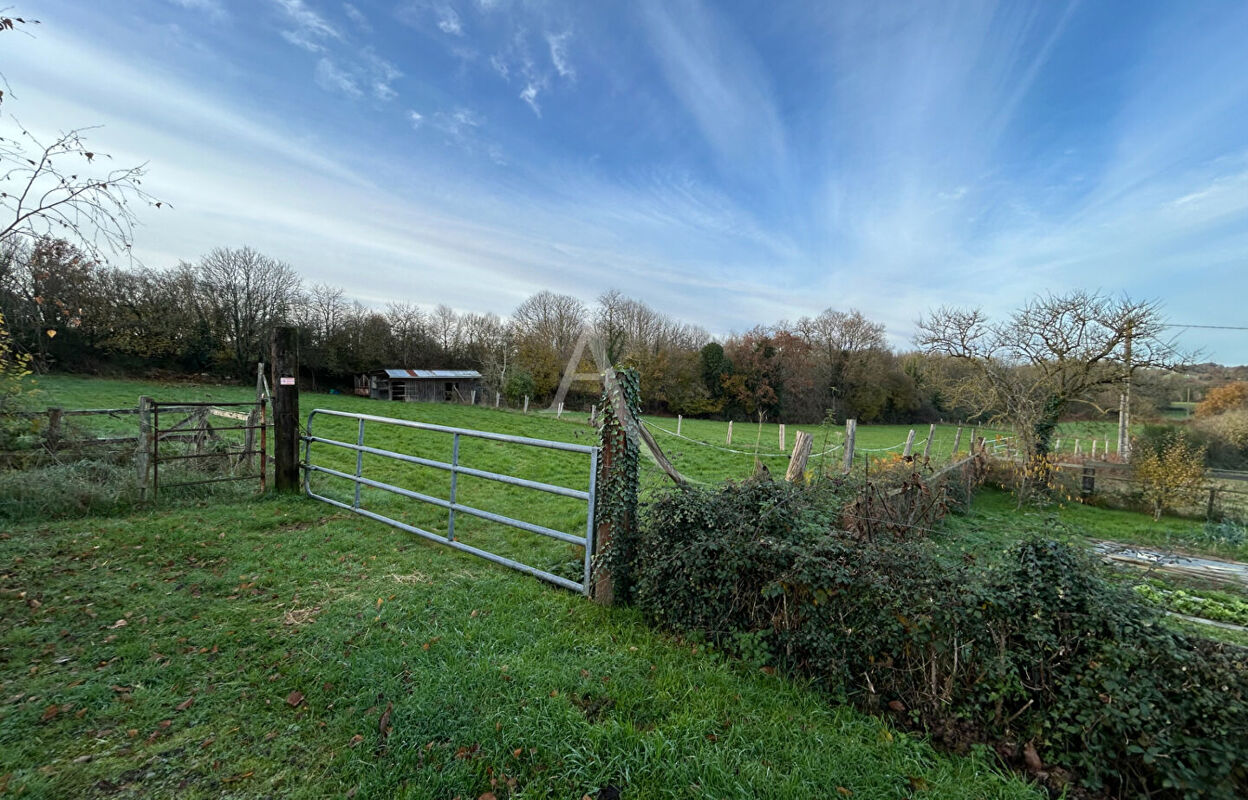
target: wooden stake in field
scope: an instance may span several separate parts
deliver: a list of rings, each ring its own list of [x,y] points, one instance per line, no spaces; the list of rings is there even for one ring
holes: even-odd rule
[[[916,433],[914,429],[910,429],[908,433],[903,452],[903,458],[909,459],[912,455],[913,444]]]
[[[681,435],[681,431],[683,419],[683,416],[678,414],[676,430],[676,433],[678,436]]]
[[[557,412],[557,419],[560,419],[562,414],[564,410],[564,404],[559,402]]]
[[[922,457],[925,463],[929,460],[929,456],[934,436],[936,426],[934,423],[930,425],[928,434],[923,451]]]
[[[523,413],[526,414],[528,413],[529,409],[530,398],[526,395],[524,398]]]
[[[726,439],[726,444],[731,445],[732,443],[733,422],[729,419],[728,423]]]
[[[1062,442],[1061,438],[1057,438],[1054,445],[1053,452],[1060,454],[1061,448],[1061,442]]]
[[[960,446],[960,442],[963,432],[963,426],[959,425],[956,432],[951,455],[951,461],[956,457]]]
[[[807,433],[798,430],[795,436],[795,443],[786,473],[786,482],[795,483],[803,481],[805,475],[806,467],[813,445],[813,437]]]
[[[856,428],[856,419],[846,419],[846,426],[845,453],[844,457],[843,474],[849,475],[852,470],[855,446]]]
[[[1091,448],[1091,458],[1095,459],[1097,451],[1098,440],[1094,439],[1093,438]]]
[[[589,424],[594,427],[597,423],[597,413],[596,404],[591,404],[591,410],[589,420]]]
[[[1077,437],[1074,442],[1074,455],[1077,456],[1081,454],[1080,441]]]
[[[784,424],[778,424],[778,439],[779,449],[782,453],[786,448],[786,430]],[[796,439],[795,444],[796,446]]]
[[[495,408],[499,408],[501,404],[501,393],[497,392],[496,393],[496,399]]]

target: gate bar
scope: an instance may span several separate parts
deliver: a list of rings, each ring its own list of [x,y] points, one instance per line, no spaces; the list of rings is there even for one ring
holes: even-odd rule
[[[315,436],[304,436],[305,443],[317,442],[360,452],[378,455],[409,463],[447,471],[452,471],[467,475],[583,500],[591,498],[589,493],[569,488],[466,467],[422,458],[371,447],[361,446]]]
[[[568,579],[460,542],[456,540],[449,540],[444,537],[364,509],[354,509],[348,504],[323,496],[312,494],[310,496],[336,506],[433,541],[480,557],[487,560],[548,581],[567,589],[583,594],[588,593],[588,584],[582,585]]]
[[[427,495],[360,476],[359,484],[387,491],[437,506],[448,510],[452,513],[458,511],[484,519],[553,538],[573,544],[582,545],[586,543],[584,538],[542,526]],[[353,475],[329,468],[315,465],[305,464],[306,469],[313,472],[319,472],[352,481],[358,480]],[[309,492],[310,496],[320,499],[327,499],[322,496]],[[438,537],[443,541],[448,541],[450,537]]]

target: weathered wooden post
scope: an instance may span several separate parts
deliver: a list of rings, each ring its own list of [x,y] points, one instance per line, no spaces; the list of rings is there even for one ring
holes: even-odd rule
[[[963,426],[959,425],[956,432],[951,455],[951,461],[955,460],[959,449],[963,431]]]
[[[929,431],[925,443],[922,456],[924,462],[928,462],[936,425],[934,423],[929,426]]]
[[[916,434],[915,429],[909,429],[903,452],[903,458],[909,459],[912,455],[913,444]]]
[[[678,414],[677,420],[676,433],[678,436],[681,435],[681,431],[683,419],[683,416]]]
[[[632,544],[640,482],[640,444],[630,429],[638,424],[639,399],[638,394],[639,383],[636,371],[623,367],[615,373],[615,381],[604,384],[602,425],[600,429],[601,445],[595,490],[594,535],[590,594],[595,602],[605,605],[613,605],[618,590],[626,591],[627,577],[616,573],[626,564],[627,551],[617,561],[613,556],[622,545],[626,550]],[[629,415],[633,418],[620,420],[620,413]]]
[[[1207,521],[1214,521],[1215,503],[1216,501],[1217,489],[1216,485],[1211,485],[1209,491],[1206,514]]]
[[[729,419],[727,429],[726,444],[731,445],[732,443],[733,421]]]
[[[525,395],[524,397],[523,414],[527,414],[529,410],[529,404],[530,400],[529,396]]]
[[[1081,453],[1080,443],[1080,439],[1076,438],[1074,441],[1074,448],[1073,453],[1077,458]]]
[[[557,419],[561,419],[562,414],[564,410],[564,403],[560,402],[557,408]]]
[[[496,391],[496,401],[495,405],[496,409],[500,407],[501,403],[501,393]]]
[[[148,488],[150,459],[152,439],[151,408],[152,399],[142,395],[139,399],[139,430],[135,463],[136,463],[140,502],[146,500]]]
[[[849,475],[852,470],[855,445],[856,427],[856,419],[847,419],[845,424],[846,428],[845,451],[843,469],[844,475]]]
[[[813,437],[809,434],[799,430],[795,436],[795,443],[785,477],[786,481],[793,483],[803,482],[807,464],[813,445]]]
[[[1094,438],[1092,441],[1090,458],[1095,459],[1096,457],[1098,440]]]
[[[596,404],[591,404],[591,408],[589,418],[589,424],[592,426],[596,426],[597,414],[597,408]]]
[[[272,339],[272,347],[274,434],[274,488],[279,492],[295,492],[299,490],[298,429],[299,402],[297,380],[298,366],[295,348],[296,330],[288,325],[275,328]]]
[[[50,451],[54,452],[58,449],[62,430],[62,419],[63,409],[59,407],[52,407],[47,410],[48,418],[48,425],[45,434],[45,445]]]

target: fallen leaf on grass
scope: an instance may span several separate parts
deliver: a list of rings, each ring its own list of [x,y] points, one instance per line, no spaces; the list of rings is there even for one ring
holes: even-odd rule
[[[848,797],[854,793],[852,791],[842,786],[837,786],[836,790],[840,795]]]
[[[194,696],[175,706],[177,711],[185,711],[191,707],[194,701]]]
[[[61,710],[59,706],[55,704],[53,704],[46,707],[42,715],[41,719],[45,722],[55,717]]]
[[[297,707],[304,702],[305,696],[297,690],[293,690],[286,698],[286,703],[293,708]]]
[[[363,736],[359,734],[355,734],[351,739],[349,743],[349,747],[354,747],[363,741]]]
[[[221,779],[223,783],[231,783],[240,781],[248,778],[254,775],[254,770],[253,770],[242,773]]]
[[[478,797],[477,800],[496,800],[496,795],[492,792],[485,792]]]
[[[125,626],[128,624],[126,619],[122,619],[118,619],[113,625],[109,626],[111,630],[112,629],[117,629]]]

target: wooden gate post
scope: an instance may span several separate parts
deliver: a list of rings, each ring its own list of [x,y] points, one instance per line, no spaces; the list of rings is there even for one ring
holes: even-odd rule
[[[627,568],[635,536],[640,478],[639,466],[640,444],[634,431],[639,430],[639,380],[636,371],[630,368],[620,368],[615,373],[615,379],[604,382],[602,401],[601,446],[595,492],[595,525],[591,596],[595,603],[613,605],[619,591],[628,592],[629,577],[612,572]],[[620,420],[620,414],[627,414],[631,419]]]
[[[151,398],[147,396],[140,396],[139,401],[139,429],[135,463],[136,464],[140,501],[145,501],[147,497],[150,467],[149,467],[152,444]]]
[[[298,367],[295,346],[295,327],[281,326],[274,330],[272,344],[273,379],[271,389],[273,396],[274,430],[274,486],[277,492],[296,492],[299,488],[298,446],[299,442],[298,423],[299,412],[297,379]]]

